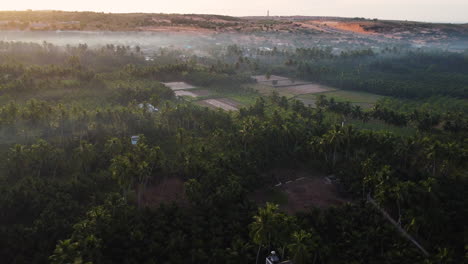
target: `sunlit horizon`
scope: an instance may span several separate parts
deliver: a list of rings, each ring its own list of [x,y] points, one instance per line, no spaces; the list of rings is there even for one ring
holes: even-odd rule
[[[468,1],[457,0],[443,1],[432,0],[428,1],[416,0],[409,2],[401,0],[387,1],[358,0],[354,1],[338,0],[333,0],[325,2],[321,1],[294,0],[288,1],[287,5],[282,1],[276,0],[268,1],[264,0],[252,1],[243,0],[224,2],[220,2],[213,0],[202,0],[198,1],[178,0],[161,3],[144,0],[135,0],[131,2],[116,2],[83,0],[78,2],[66,2],[55,0],[33,1],[20,0],[4,3],[0,7],[1,11],[49,10],[72,11],[86,11],[112,13],[168,13],[191,14],[213,14],[235,16],[265,16],[268,10],[271,16],[326,16],[374,18],[390,20],[403,20],[433,22],[460,23],[468,23],[468,16],[466,12],[468,8]]]

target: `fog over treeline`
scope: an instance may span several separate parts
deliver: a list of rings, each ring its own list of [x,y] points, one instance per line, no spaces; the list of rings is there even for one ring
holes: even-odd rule
[[[150,55],[162,48],[182,49],[193,52],[198,55],[208,55],[207,50],[233,45],[242,46],[251,49],[259,48],[268,50],[275,48],[282,50],[292,50],[297,48],[326,47],[331,47],[338,52],[345,50],[352,50],[368,48],[378,50],[382,48],[395,46],[411,48],[432,48],[445,50],[460,51],[468,50],[468,42],[460,40],[454,41],[444,41],[435,43],[415,44],[408,40],[383,39],[379,37],[367,36],[337,36],[328,34],[304,35],[285,33],[258,33],[254,34],[234,33],[203,34],[150,32],[127,32],[93,31],[3,31],[0,34],[0,40],[8,42],[13,41],[39,43],[47,42],[60,46],[85,44],[92,48],[100,47],[110,44],[134,47],[139,46],[145,55]]]

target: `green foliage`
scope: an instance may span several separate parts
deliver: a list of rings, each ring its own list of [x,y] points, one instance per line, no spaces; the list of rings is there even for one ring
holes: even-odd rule
[[[317,108],[306,107],[302,102],[274,94],[270,97],[258,97],[253,104],[236,112],[214,111],[176,99],[172,91],[160,83],[164,81],[187,81],[226,93],[240,93],[242,85],[251,82],[244,69],[220,62],[212,65],[193,62],[181,62],[145,64],[139,55],[131,55],[128,48],[108,45],[100,50],[91,50],[84,46],[67,48],[69,53],[50,45],[0,43],[7,49],[2,58],[16,58],[25,65],[6,62],[0,66],[1,101],[5,102],[0,108],[0,141],[2,145],[0,175],[0,257],[6,263],[252,263],[275,249],[283,259],[291,259],[298,263],[461,263],[465,257],[466,214],[467,162],[466,119],[464,111],[447,111],[409,104],[407,108],[390,99],[381,101],[368,111],[349,103],[318,97]],[[339,191],[348,204],[288,215],[271,203],[259,208],[249,199],[254,191],[277,182],[268,172],[277,168],[294,167],[304,164],[326,173],[334,174]],[[367,51],[333,55],[329,49],[296,50],[302,57],[319,61],[329,60],[350,65],[316,67],[298,66],[312,78],[331,75],[336,67],[351,67],[355,61],[370,60],[360,70],[371,65],[383,72],[385,83],[390,75],[402,77],[400,60],[388,62],[399,65],[394,71],[386,62],[375,62],[377,54]],[[377,212],[364,203],[368,194],[372,195],[383,208],[428,249],[430,257],[426,259]],[[446,77],[450,73],[463,80],[464,70],[446,64],[465,65],[457,56],[442,59],[437,55],[416,54],[415,66],[439,57],[448,70],[437,64],[431,68]],[[413,134],[402,136],[386,131],[361,130],[340,121],[347,119],[362,122],[379,121],[414,130]],[[260,56],[294,56],[276,49]],[[180,189],[172,190],[169,179],[186,182]],[[164,197],[166,192],[181,194],[179,200]],[[230,51],[238,58],[243,49],[231,46]],[[130,137],[140,135],[137,145],[131,145]],[[452,83],[452,94],[463,92]],[[49,49],[50,55],[31,56]],[[148,104],[154,105],[159,111],[148,111]],[[446,93],[436,88],[430,95]],[[406,95],[413,96],[416,88],[412,87]],[[448,102],[463,100],[444,97]]]
[[[315,248],[319,245],[316,245],[311,234],[303,230],[293,232],[292,239],[292,243],[288,247],[291,253],[292,259],[295,263],[302,264],[311,263],[314,248]]]

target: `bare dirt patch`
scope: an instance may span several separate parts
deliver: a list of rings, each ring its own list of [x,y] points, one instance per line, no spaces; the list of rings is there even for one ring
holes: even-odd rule
[[[376,33],[369,30],[367,30],[363,27],[369,25],[369,23],[367,22],[350,22],[328,21],[307,21],[308,25],[309,24],[317,25],[320,28],[325,31],[333,30],[337,30],[347,32],[361,34],[369,35],[370,34],[374,34]]]
[[[237,102],[233,100],[226,98],[222,98],[220,99],[211,99],[203,100],[198,102],[199,104],[213,108],[220,108],[227,111],[237,111],[240,104]]]
[[[162,83],[171,89],[175,91],[179,90],[183,90],[196,89],[196,87],[191,85],[184,82],[169,82],[165,83]]]
[[[354,33],[365,34],[374,34],[374,32],[368,31],[365,30],[360,24],[350,23],[338,23],[335,27],[335,28],[347,31],[350,31]]]
[[[310,210],[312,208],[327,208],[331,206],[336,206],[347,202],[344,198],[340,197],[336,185],[323,175],[319,173],[313,173],[302,171],[282,170],[284,171],[275,171],[274,175],[276,176],[281,183],[270,188],[260,190],[255,192],[252,197],[257,203],[262,206],[267,202],[279,203],[281,209],[288,213],[293,214],[297,212]]]
[[[184,181],[182,179],[171,177],[163,180],[159,183],[157,183],[147,188],[142,198],[143,204],[149,207],[156,207],[164,203],[171,203],[173,202],[181,204],[185,203],[186,200],[185,193]]]
[[[327,207],[339,205],[346,202],[345,200],[339,197],[336,186],[332,183],[328,182],[326,178],[320,177],[314,178],[305,178],[301,180],[297,180],[280,186],[280,189],[287,194],[288,198],[287,204],[283,206],[284,210],[291,213],[307,210],[314,207],[321,208],[327,208]]]

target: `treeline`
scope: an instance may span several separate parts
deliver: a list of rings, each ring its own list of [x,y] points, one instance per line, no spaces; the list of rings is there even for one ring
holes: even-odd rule
[[[159,80],[170,81],[179,80],[189,82],[189,83],[203,87],[209,87],[221,90],[227,90],[231,88],[238,90],[242,84],[251,83],[253,82],[250,76],[245,74],[235,74],[230,67],[207,67],[198,65],[182,64],[176,64],[174,65],[148,67],[133,67],[127,68],[130,72],[131,75],[140,78],[150,78]]]
[[[65,65],[70,62],[72,56],[76,62],[80,63],[85,67],[100,71],[106,71],[118,69],[128,64],[144,64],[145,60],[138,46],[134,47],[108,44],[98,48],[90,48],[85,44],[80,44],[76,46],[67,46],[63,47],[54,45],[50,43],[44,42],[42,44],[17,42],[8,42],[0,41],[0,58],[3,64],[11,64],[38,65]]]
[[[24,43],[0,42],[0,49],[5,50],[0,55],[7,63],[0,65],[0,70],[5,75],[0,76],[5,82],[3,86],[11,90],[16,91],[33,88],[42,84],[49,87],[51,82],[58,79],[62,81],[74,79],[81,83],[113,78],[132,78],[140,80],[165,81],[185,81],[198,86],[222,90],[239,89],[244,84],[253,82],[247,73],[238,73],[235,65],[219,62],[205,62],[200,58],[194,57],[181,60],[179,53],[171,53],[164,50],[154,56],[155,61],[148,62],[144,58],[139,47],[117,46],[109,44],[97,49],[90,49],[85,43],[74,47],[70,46],[63,48],[47,43],[42,44]],[[56,87],[64,86],[60,82],[54,85]]]
[[[464,132],[468,130],[468,121],[464,112],[456,111],[444,111],[440,109],[428,108],[415,108],[410,111],[403,111],[396,109],[392,103],[396,100],[388,99],[382,100],[376,103],[370,111],[364,111],[360,106],[352,104],[348,102],[337,102],[332,98],[328,99],[323,95],[319,95],[316,104],[317,106],[341,115],[345,118],[347,117],[357,120],[361,120],[367,123],[371,118],[383,121],[388,124],[402,127],[413,126],[419,130],[427,132],[430,131],[435,132],[440,130],[458,135],[464,136]]]

